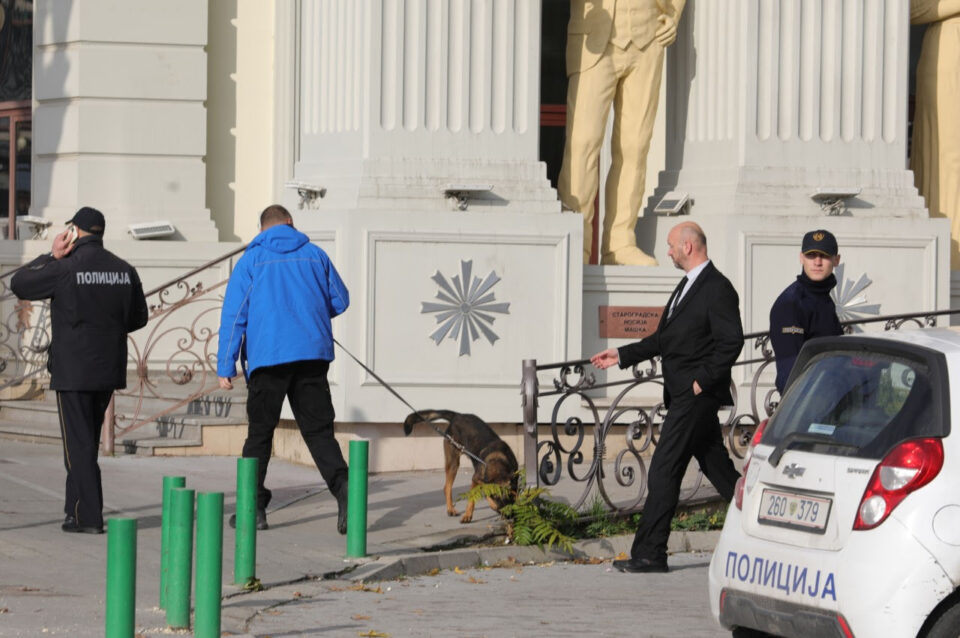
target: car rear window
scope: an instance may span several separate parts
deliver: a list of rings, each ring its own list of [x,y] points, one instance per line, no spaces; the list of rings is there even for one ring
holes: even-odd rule
[[[797,363],[804,366],[790,384],[780,405],[769,423],[763,439],[763,444],[848,456],[879,459],[893,446],[909,438],[946,436],[949,427],[942,401],[946,380],[945,366],[937,365],[940,361],[857,348],[856,350],[822,352]]]

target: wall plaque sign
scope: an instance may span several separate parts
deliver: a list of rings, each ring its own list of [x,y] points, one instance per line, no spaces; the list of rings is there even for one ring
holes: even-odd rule
[[[623,338],[638,339],[651,335],[656,329],[664,307],[612,306],[599,306],[599,338]]]

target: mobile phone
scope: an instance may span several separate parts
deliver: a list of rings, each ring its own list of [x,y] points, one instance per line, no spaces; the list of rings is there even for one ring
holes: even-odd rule
[[[78,238],[78,230],[76,226],[71,224],[68,228],[68,244],[72,244],[76,242]]]

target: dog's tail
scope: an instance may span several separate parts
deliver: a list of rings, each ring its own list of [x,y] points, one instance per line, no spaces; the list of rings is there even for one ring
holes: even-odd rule
[[[413,431],[413,426],[421,422],[427,422],[442,419],[449,422],[455,417],[457,413],[449,410],[422,410],[424,411],[415,412],[409,415],[404,422],[404,434],[408,435]]]

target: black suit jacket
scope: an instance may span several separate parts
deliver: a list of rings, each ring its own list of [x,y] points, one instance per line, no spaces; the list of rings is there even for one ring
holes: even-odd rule
[[[639,341],[619,348],[619,367],[626,368],[657,356],[661,355],[664,384],[664,401],[668,408],[672,399],[682,398],[686,393],[693,397],[693,382],[697,381],[703,392],[715,397],[722,405],[732,404],[733,400],[730,390],[732,366],[743,348],[743,333],[739,309],[739,297],[731,283],[711,262],[703,269],[668,320],[667,314],[676,292],[672,295],[665,308],[655,333]]]

